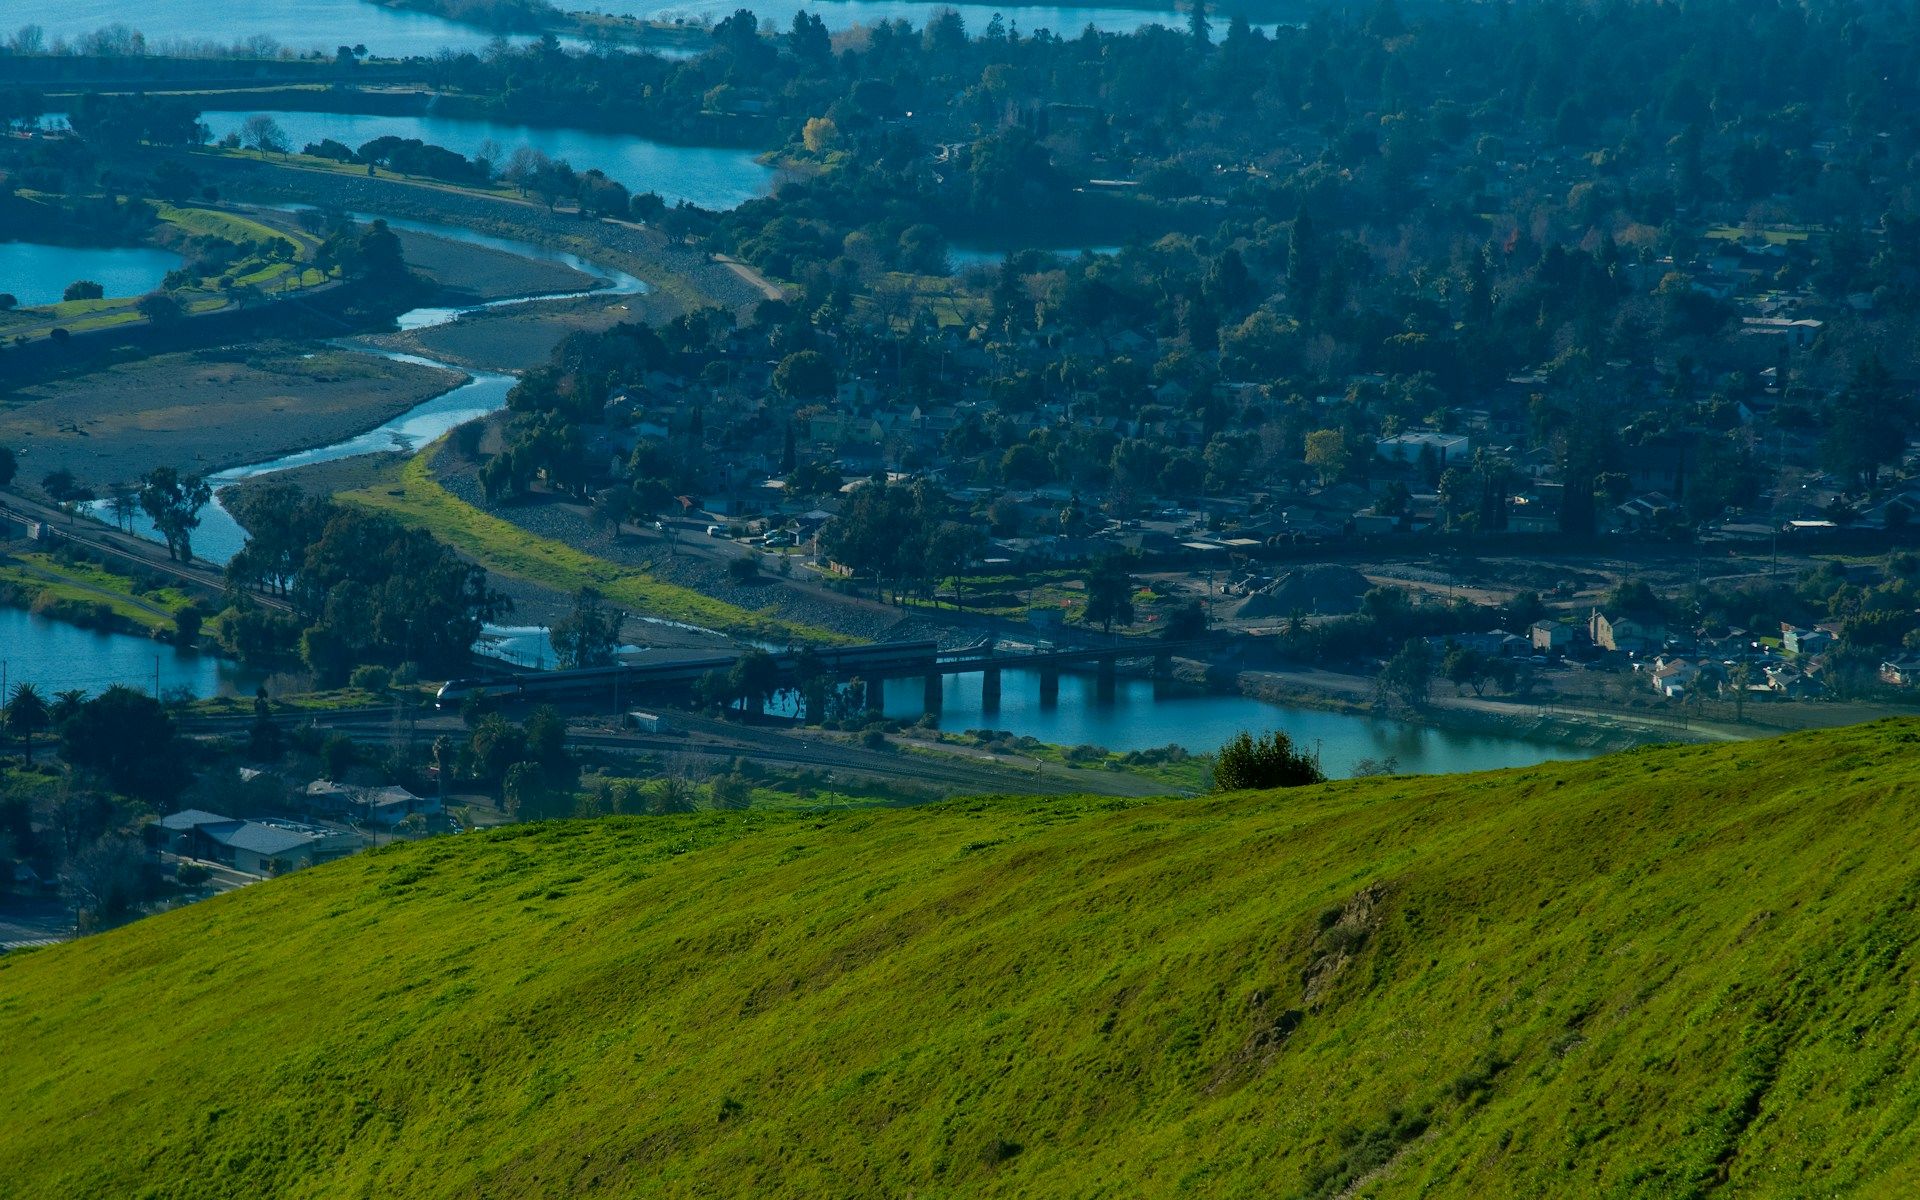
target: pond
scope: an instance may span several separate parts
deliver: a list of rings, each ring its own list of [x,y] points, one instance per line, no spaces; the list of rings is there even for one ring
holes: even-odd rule
[[[490,143],[503,157],[522,145],[569,162],[577,172],[595,168],[635,192],[655,191],[671,204],[684,200],[711,210],[726,210],[771,191],[777,172],[757,162],[753,151],[664,144],[633,136],[436,116],[401,116],[281,111],[264,112],[214,111],[201,114],[216,139],[236,131],[252,115],[266,115],[281,125],[293,150],[330,138],[354,149],[381,136],[418,139],[472,158]]]
[[[139,296],[155,289],[168,272],[183,265],[179,255],[149,247],[87,248],[23,242],[0,242],[0,293],[11,293],[22,307],[60,302],[65,288],[74,281],[89,280],[101,284],[106,297]]]
[[[1121,676],[1106,695],[1093,675],[1061,673],[1057,701],[1043,701],[1037,671],[1004,670],[1000,700],[991,710],[984,705],[981,674],[945,675],[937,724],[941,730],[1000,729],[1060,746],[1091,744],[1119,751],[1151,749],[1175,743],[1195,752],[1211,752],[1240,729],[1258,734],[1277,729],[1286,732],[1301,747],[1318,752],[1329,776],[1348,777],[1361,760],[1392,761],[1399,773],[1449,773],[1533,765],[1544,761],[1593,757],[1600,752],[1551,742],[1443,730],[1401,721],[1285,706],[1239,695],[1208,693],[1177,685]],[[922,679],[887,680],[883,711],[888,717],[911,721],[925,712]]]
[[[956,274],[977,267],[999,267],[1013,250],[954,245],[949,247],[947,254],[949,265]],[[1103,255],[1117,254],[1122,247],[1115,245],[1056,248],[1037,248],[1041,253],[1063,260],[1076,258],[1082,254]],[[1019,246],[1015,251],[1028,248]]]
[[[39,617],[20,609],[0,607],[0,664],[4,664],[7,688],[31,682],[45,697],[62,690],[81,689],[95,693],[117,683],[152,693],[157,668],[161,693],[184,686],[198,696],[252,693],[264,678],[264,673],[243,668],[229,661],[125,633],[98,632]]]

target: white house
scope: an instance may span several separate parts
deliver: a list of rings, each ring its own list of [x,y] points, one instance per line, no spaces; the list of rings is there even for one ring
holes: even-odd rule
[[[1403,432],[1376,442],[1377,457],[1391,462],[1418,463],[1429,450],[1440,466],[1458,464],[1471,455],[1471,439],[1465,435],[1440,433],[1431,431]]]

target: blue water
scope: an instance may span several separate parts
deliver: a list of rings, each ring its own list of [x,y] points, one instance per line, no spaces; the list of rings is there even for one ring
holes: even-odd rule
[[[1276,729],[1284,731],[1301,747],[1318,752],[1329,776],[1348,777],[1361,759],[1394,760],[1399,773],[1447,773],[1533,765],[1544,761],[1592,757],[1596,752],[1553,743],[1448,731],[1400,721],[1283,706],[1248,697],[1205,693],[1137,678],[1117,678],[1110,695],[1103,695],[1094,676],[1061,674],[1057,703],[1042,703],[1037,672],[1006,669],[998,706],[990,711],[983,707],[982,675],[945,675],[937,724],[941,730],[999,729],[1058,745],[1092,744],[1115,750],[1142,750],[1177,744],[1196,752],[1211,752],[1243,728],[1258,735]],[[889,717],[913,721],[925,711],[922,679],[887,680],[883,711]]]
[[[213,0],[145,0],[137,5],[121,0],[5,0],[0,5],[0,31],[9,36],[23,25],[41,26],[47,42],[76,39],[116,24],[143,34],[149,53],[192,49],[210,44],[226,47],[255,38],[268,38],[296,52],[318,50],[331,57],[339,45],[363,44],[374,54],[385,57],[430,56],[443,48],[481,50],[494,38],[491,32],[426,15],[391,10],[364,0],[246,0],[245,4]]]
[[[949,264],[956,273],[974,267],[983,266],[998,267],[1004,262],[1010,252],[1006,249],[959,246],[950,246],[947,255]],[[1109,245],[1098,246],[1058,248],[1047,249],[1042,252],[1060,259],[1069,259],[1077,257],[1083,252],[1098,255],[1117,254],[1121,247]]]
[[[107,297],[127,297],[145,294],[158,286],[167,272],[181,266],[183,260],[175,253],[147,247],[81,248],[24,242],[0,242],[0,293],[11,293],[22,307],[60,302],[66,286],[81,279],[101,284]]]
[[[495,36],[489,31],[427,15],[390,10],[366,0],[250,0],[243,5],[210,0],[150,0],[135,6],[120,0],[6,0],[0,7],[0,29],[9,34],[27,23],[43,27],[47,40],[77,38],[118,23],[144,35],[150,52],[214,44],[224,47],[262,36],[297,52],[318,50],[330,56],[340,44],[362,44],[382,57],[430,56],[443,48],[464,51],[482,50]],[[1159,11],[1098,6],[997,7],[979,3],[940,4],[937,0],[760,0],[566,0],[558,7],[696,24],[718,22],[744,6],[784,31],[796,10],[811,10],[833,31],[900,18],[922,28],[932,16],[950,8],[961,16],[969,33],[980,33],[997,11],[1008,25],[1027,35],[1046,28],[1063,37],[1075,37],[1089,24],[1104,32],[1128,32],[1154,23],[1183,28],[1186,17],[1171,6]],[[672,57],[684,52],[674,48],[655,48]]]
[[[265,113],[281,126],[294,150],[330,137],[354,149],[380,136],[415,138],[473,158],[491,141],[503,158],[523,145],[570,163],[577,172],[595,168],[636,192],[654,191],[673,204],[683,199],[712,210],[729,209],[770,191],[776,174],[745,150],[668,145],[628,135],[528,126],[460,118],[269,111]],[[238,129],[255,112],[215,111],[201,114],[216,140]]]
[[[200,697],[225,693],[250,694],[264,675],[211,655],[187,651],[135,635],[90,631],[11,608],[0,608],[0,664],[4,664],[7,688],[22,682],[32,683],[45,695],[76,688],[96,693],[117,682],[151,693],[157,665],[162,693],[184,686]]]

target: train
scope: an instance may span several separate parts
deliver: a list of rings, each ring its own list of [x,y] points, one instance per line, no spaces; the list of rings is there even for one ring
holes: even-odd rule
[[[542,672],[525,672],[487,678],[460,678],[444,682],[436,696],[437,707],[457,707],[472,697],[491,699],[543,699],[614,693],[620,691],[689,686],[712,672],[729,670],[739,656],[725,655],[653,664],[632,664]],[[810,654],[826,673],[844,677],[887,671],[911,672],[934,664],[939,653],[936,641],[924,640],[812,649]],[[782,673],[793,673],[804,651],[778,651],[771,654]]]

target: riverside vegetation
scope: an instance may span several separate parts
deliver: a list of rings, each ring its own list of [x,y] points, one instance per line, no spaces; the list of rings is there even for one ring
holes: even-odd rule
[[[718,813],[541,824],[392,847],[64,946],[0,959],[0,1097],[17,1116],[0,1151],[0,1194],[289,1195],[1143,1195],[1397,1196],[1902,1194],[1916,1186],[1913,952],[1915,721],[1713,748],[1668,748],[1492,775],[1375,779],[1181,801],[995,799],[856,813]]]

